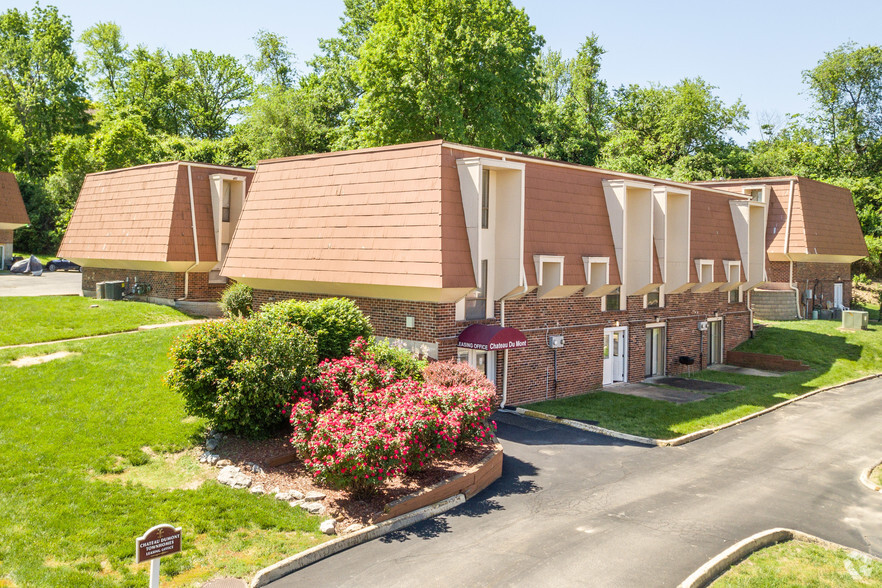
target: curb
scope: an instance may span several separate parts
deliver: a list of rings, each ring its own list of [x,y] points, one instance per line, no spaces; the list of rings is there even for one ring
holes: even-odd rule
[[[820,393],[881,377],[882,373],[877,373],[811,391],[804,394],[721,425],[711,428],[699,430],[679,437],[668,439],[658,439],[633,435],[548,414],[518,407],[513,410],[501,410],[501,412],[512,412],[526,416],[553,422],[590,432],[652,446],[667,447],[680,446],[764,415],[789,405]]]
[[[250,584],[251,588],[258,588],[320,560],[360,544],[374,539],[443,513],[464,503],[466,499],[463,494],[458,494],[450,498],[380,523],[366,527],[352,534],[332,540],[297,554],[261,570],[257,573]]]
[[[707,562],[679,584],[677,588],[702,588],[707,586],[730,568],[758,550],[780,543],[795,540],[816,544],[829,548],[842,549],[863,554],[879,562],[879,558],[858,550],[828,541],[799,531],[783,528],[773,528],[753,535],[735,544]]]
[[[874,465],[870,466],[862,472],[860,478],[860,482],[865,486],[871,490],[878,492],[882,492],[882,486],[877,485],[871,481],[870,481],[869,477],[873,470],[882,465],[882,460]]]

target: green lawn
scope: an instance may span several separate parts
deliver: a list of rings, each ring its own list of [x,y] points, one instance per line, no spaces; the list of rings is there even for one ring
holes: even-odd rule
[[[774,588],[815,586],[826,587],[882,586],[882,562],[866,559],[859,554],[843,549],[828,549],[819,545],[798,541],[790,541],[760,550],[730,569],[711,585],[715,588]]]
[[[171,307],[141,302],[98,300],[75,296],[48,296],[44,297],[0,297],[0,346],[12,345],[24,343],[50,341],[131,330],[143,325],[189,320],[189,316]]]
[[[134,565],[134,538],[155,524],[167,523],[184,528],[184,553],[163,559],[163,586],[197,585],[217,575],[248,577],[258,569],[326,539],[318,531],[319,519],[266,495],[259,497],[206,480],[197,490],[170,489],[181,482],[180,473],[171,472],[166,485],[152,464],[171,453],[192,447],[203,434],[204,423],[185,415],[182,400],[161,385],[161,377],[170,366],[167,354],[170,342],[184,330],[183,326],[98,339],[49,344],[39,347],[0,350],[0,586],[145,586],[149,564]],[[12,368],[7,364],[16,358],[64,350],[76,354],[32,367]],[[144,476],[130,475],[127,483],[108,480],[107,472],[129,471],[146,461]],[[201,466],[181,457],[181,467],[198,470]],[[99,332],[109,331],[96,321],[91,326]],[[145,316],[128,324],[156,321]],[[132,309],[133,303],[118,303]]]
[[[712,396],[705,400],[679,405],[662,401],[600,391],[564,399],[540,402],[527,407],[531,409],[567,418],[597,421],[600,426],[623,432],[656,438],[667,439],[723,424],[815,389],[847,381],[861,376],[882,372],[882,339],[879,326],[871,325],[868,331],[848,332],[838,331],[839,321],[792,321],[767,323],[766,328],[759,330],[756,337],[742,344],[738,350],[777,354],[804,361],[812,367],[810,371],[796,372],[777,378],[737,375],[705,370],[696,375],[701,379],[737,384],[744,389]]]

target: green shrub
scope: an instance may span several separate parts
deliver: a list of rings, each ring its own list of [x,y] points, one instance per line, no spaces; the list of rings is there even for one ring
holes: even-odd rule
[[[370,338],[373,330],[368,319],[351,300],[344,298],[329,298],[309,302],[296,300],[281,301],[262,307],[261,314],[273,320],[299,325],[315,338],[319,360],[331,358],[340,358],[348,354],[350,343],[358,337]]]
[[[176,340],[170,351],[173,367],[166,376],[166,385],[183,396],[188,414],[205,418],[218,430],[248,437],[260,437],[271,433],[285,421],[281,405],[291,399],[291,392],[302,379],[313,375],[317,362],[315,341],[301,327],[283,323],[258,315],[249,319],[230,319],[204,323],[190,330]]]
[[[420,359],[409,350],[403,347],[393,345],[384,340],[372,338],[368,344],[367,351],[373,354],[376,362],[382,367],[394,369],[396,379],[410,379],[418,381],[423,381],[423,371],[429,362]]]
[[[248,317],[252,311],[253,291],[251,287],[241,283],[234,282],[225,288],[220,299],[220,305],[224,313],[228,317]]]

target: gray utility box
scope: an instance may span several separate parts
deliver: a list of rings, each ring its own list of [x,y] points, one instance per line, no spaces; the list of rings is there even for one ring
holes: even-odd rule
[[[105,299],[106,295],[106,282],[96,282],[96,292],[95,297],[98,299]]]
[[[124,281],[109,281],[105,283],[105,294],[104,298],[112,300],[122,300],[123,295]]]
[[[865,311],[858,311],[846,310],[842,312],[842,328],[852,330],[868,330],[869,313]]]

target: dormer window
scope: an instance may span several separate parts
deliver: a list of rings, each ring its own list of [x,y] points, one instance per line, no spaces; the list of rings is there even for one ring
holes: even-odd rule
[[[229,181],[223,181],[222,208],[222,222],[230,222],[231,198],[232,186]]]
[[[488,277],[488,260],[482,260],[480,264],[480,272],[478,288],[465,297],[465,316],[466,320],[481,320],[487,318],[487,290],[486,286]]]
[[[750,197],[751,201],[763,203],[768,201],[767,194],[767,188],[764,186],[748,186],[743,188],[743,193]]]

